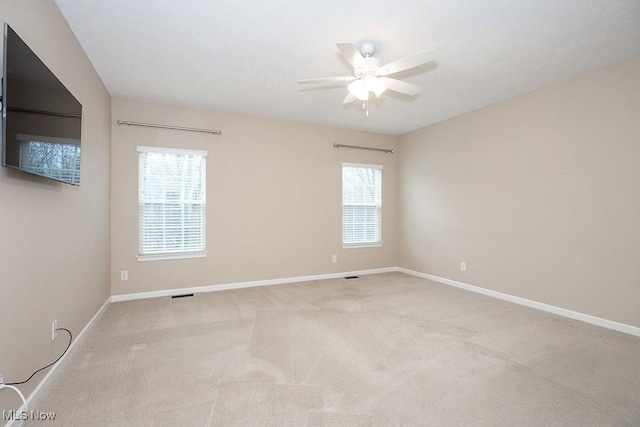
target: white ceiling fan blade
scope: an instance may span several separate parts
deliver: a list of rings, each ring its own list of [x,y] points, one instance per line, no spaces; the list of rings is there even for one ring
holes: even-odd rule
[[[345,105],[354,102],[357,98],[353,94],[349,93],[348,93],[346,97],[344,98],[343,103]]]
[[[378,69],[378,75],[384,76],[396,73],[425,64],[434,60],[434,49],[429,49],[399,59],[388,64]]]
[[[383,84],[381,84],[380,87],[376,88],[374,91],[376,97],[380,97],[387,89],[387,87]]]
[[[366,63],[362,55],[355,46],[351,43],[337,43],[337,47],[338,47],[342,54],[347,60],[355,69],[362,68],[366,68]]]
[[[343,76],[339,77],[330,77],[310,79],[300,80],[297,82],[301,84],[315,83],[319,83],[340,82],[348,82],[352,81],[356,79],[356,77],[352,76]]]
[[[420,91],[420,87],[403,81],[391,78],[385,77],[379,77],[379,80],[390,90],[400,93],[408,95],[416,95]]]

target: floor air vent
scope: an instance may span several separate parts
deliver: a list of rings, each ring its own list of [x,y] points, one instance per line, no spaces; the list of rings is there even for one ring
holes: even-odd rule
[[[188,294],[177,295],[171,296],[172,299],[179,298],[192,297],[195,295],[192,293]]]
[[[357,279],[360,277],[358,276],[348,276],[344,277],[344,279]]]

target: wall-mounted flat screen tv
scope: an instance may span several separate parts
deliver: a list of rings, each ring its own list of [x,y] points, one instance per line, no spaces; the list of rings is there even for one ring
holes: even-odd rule
[[[2,99],[2,165],[32,174],[74,185],[80,185],[81,132],[82,114],[82,106],[49,69],[15,32],[5,22],[4,29],[4,41]]]

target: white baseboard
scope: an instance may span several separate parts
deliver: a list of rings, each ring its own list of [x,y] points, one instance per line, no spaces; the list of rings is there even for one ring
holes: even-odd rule
[[[383,268],[354,271],[295,277],[230,283],[224,284],[212,285],[155,291],[127,294],[112,295],[111,302],[115,302],[160,297],[196,293],[209,292],[252,287],[265,286],[320,280],[339,278],[347,276],[376,274],[392,272],[398,272],[398,267]]]
[[[265,286],[339,278],[347,276],[376,274],[392,272],[400,272],[433,281],[489,296],[532,308],[548,312],[621,332],[640,337],[640,328],[555,306],[511,295],[433,275],[398,267],[388,267],[384,268],[296,277],[240,282],[194,287],[115,295],[111,296],[110,302],[115,302],[204,292],[209,292],[245,288],[252,287]]]
[[[72,341],[66,353],[49,369],[47,373],[25,400],[28,408],[30,403],[63,361],[69,355],[88,329],[109,304],[111,299],[109,297],[80,332]],[[22,425],[22,420],[14,420],[8,422],[4,427],[18,427]],[[19,414],[25,409],[23,403],[17,411]]]
[[[640,327],[633,326],[570,310],[527,299],[460,282],[445,278],[415,271],[403,268],[398,268],[397,271],[418,277],[463,289],[525,306],[581,321],[606,328],[636,336],[640,336]]]

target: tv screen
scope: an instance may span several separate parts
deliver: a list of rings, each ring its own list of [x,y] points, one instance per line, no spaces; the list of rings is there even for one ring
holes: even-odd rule
[[[40,176],[74,185],[80,185],[81,126],[82,106],[76,99],[16,33],[5,22],[4,29],[4,49],[2,103],[2,165]]]

